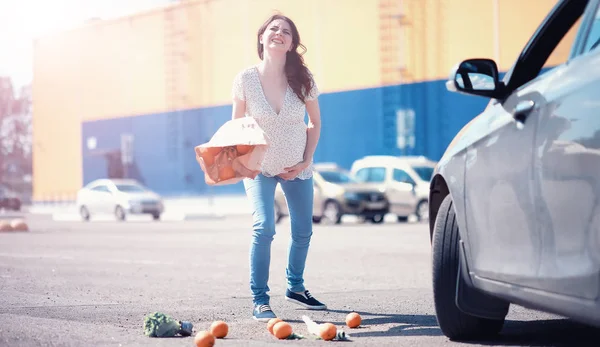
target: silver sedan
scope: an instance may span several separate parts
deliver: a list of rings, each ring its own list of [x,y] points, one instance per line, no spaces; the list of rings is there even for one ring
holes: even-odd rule
[[[430,185],[430,225],[433,259],[433,292],[438,322],[443,333],[454,340],[489,337],[501,331],[510,304],[515,304],[568,317],[600,328],[600,47],[600,0],[560,0],[545,19],[504,78],[500,79],[496,63],[489,59],[467,59],[455,67],[447,84],[448,90],[492,99],[486,109],[459,132],[439,162]],[[571,44],[571,56],[557,66],[544,66],[559,43]],[[572,43],[567,33],[576,25],[580,25]]]

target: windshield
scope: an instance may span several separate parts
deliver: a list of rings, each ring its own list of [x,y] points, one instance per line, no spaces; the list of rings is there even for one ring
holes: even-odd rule
[[[414,166],[413,169],[423,181],[430,181],[433,173],[434,169],[433,167],[423,166]]]
[[[332,183],[352,183],[356,182],[354,178],[351,177],[351,176],[344,172],[338,171],[319,171],[319,173],[323,178],[326,181]]]
[[[130,192],[134,193],[137,192],[145,192],[146,190],[142,187],[137,185],[129,184],[117,184],[116,187],[119,191],[124,192]]]

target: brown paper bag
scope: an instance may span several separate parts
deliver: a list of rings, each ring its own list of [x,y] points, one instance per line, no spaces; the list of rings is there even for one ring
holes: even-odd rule
[[[255,178],[260,172],[261,167],[268,145],[268,138],[253,118],[249,117],[245,117],[231,120],[222,125],[208,142],[195,147],[196,159],[205,174],[205,182],[209,185],[224,185],[237,183],[246,178]]]

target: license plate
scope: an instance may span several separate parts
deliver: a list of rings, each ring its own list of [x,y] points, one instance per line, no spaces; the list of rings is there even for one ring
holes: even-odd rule
[[[373,203],[368,203],[367,206],[370,209],[381,209],[385,207],[386,206],[385,202],[377,202]]]

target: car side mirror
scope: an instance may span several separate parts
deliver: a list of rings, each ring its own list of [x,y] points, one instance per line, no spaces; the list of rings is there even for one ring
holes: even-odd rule
[[[446,83],[446,87],[449,91],[500,99],[504,97],[504,83],[499,80],[499,75],[497,65],[494,60],[482,58],[465,60],[453,68],[450,75],[450,79]]]

